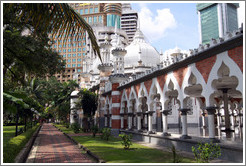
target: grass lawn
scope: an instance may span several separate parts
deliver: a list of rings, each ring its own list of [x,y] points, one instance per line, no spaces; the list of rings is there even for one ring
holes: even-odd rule
[[[74,134],[73,130],[71,128],[67,128],[63,125],[59,124],[54,124],[53,122],[54,127],[55,126],[64,132],[64,133],[69,134]],[[80,132],[82,132],[81,130]]]
[[[6,163],[13,163],[15,158],[22,149],[32,136],[33,134],[36,130],[38,128],[39,124],[37,124],[37,125],[31,128],[30,128],[25,132],[15,137],[15,126],[3,126],[3,162]],[[19,126],[22,127],[24,126]]]
[[[173,161],[173,157],[172,153],[168,152],[165,152],[160,150],[147,147],[139,144],[133,143],[133,145],[131,145],[130,150],[127,150],[123,149],[120,138],[110,137],[109,141],[102,140],[98,135],[95,139],[91,136],[74,136],[73,138],[81,144],[87,148],[93,153],[97,155],[100,159],[102,159],[108,163],[172,163]],[[180,156],[181,161],[179,162],[184,163],[188,163],[193,162],[191,163],[197,162],[193,159],[181,157]]]

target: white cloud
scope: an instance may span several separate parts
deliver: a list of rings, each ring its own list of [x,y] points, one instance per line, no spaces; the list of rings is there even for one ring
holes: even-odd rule
[[[174,17],[170,10],[171,9],[166,8],[157,10],[157,15],[154,15],[146,5],[141,5],[141,9],[139,13],[140,23],[140,28],[146,37],[151,41],[156,41],[159,39],[163,38],[168,29],[175,28],[176,26],[176,22]]]
[[[238,15],[238,26],[241,27],[241,23],[245,24],[245,2],[239,2]]]

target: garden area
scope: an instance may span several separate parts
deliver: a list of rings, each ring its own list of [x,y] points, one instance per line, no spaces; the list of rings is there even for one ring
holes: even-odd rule
[[[67,128],[66,126],[59,124],[53,124],[65,133],[71,136],[75,140],[92,152],[92,153],[96,155],[101,159],[108,163],[172,163],[176,162],[183,163],[195,163],[196,159],[183,157],[178,155],[175,149],[170,149],[170,152],[167,152],[142,145],[133,142],[126,139],[125,140],[121,137],[113,137],[110,133],[110,129],[104,128],[103,130],[96,132],[95,137],[93,137],[93,129],[90,134],[82,131],[82,128],[76,135],[71,127]],[[125,148],[127,144],[129,147]]]
[[[37,124],[29,128],[24,132],[24,131],[17,136],[15,136],[16,126],[3,126],[3,162],[6,163],[13,163],[15,159],[18,154],[23,148],[32,136],[39,126],[39,123],[37,123]],[[21,125],[17,127],[20,129],[25,127],[23,126],[25,125]]]

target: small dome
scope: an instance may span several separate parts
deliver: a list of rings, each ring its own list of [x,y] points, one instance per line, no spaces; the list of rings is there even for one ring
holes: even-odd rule
[[[135,34],[134,39],[130,45],[125,48],[127,51],[127,53],[124,59],[125,67],[130,66],[138,66],[139,63],[137,62],[141,60],[143,65],[150,66],[155,66],[160,63],[160,55],[156,49],[148,43],[145,41],[143,33],[138,29]]]
[[[72,96],[77,96],[79,92],[79,91],[76,90],[72,92],[71,95]]]

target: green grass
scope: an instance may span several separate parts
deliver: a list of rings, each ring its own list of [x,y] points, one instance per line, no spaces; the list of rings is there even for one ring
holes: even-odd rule
[[[74,134],[74,132],[72,128],[71,127],[67,128],[63,125],[61,124],[54,124],[53,122],[54,127],[55,126],[64,132],[64,133],[69,134]],[[79,133],[83,133],[83,132],[81,129]]]
[[[92,136],[74,136],[73,138],[81,144],[87,148],[93,153],[97,155],[100,159],[102,159],[108,163],[171,163],[173,162],[173,158],[172,153],[168,152],[164,152],[164,151],[147,147],[139,144],[133,143],[133,145],[131,145],[130,150],[127,150],[123,149],[123,147],[121,143],[121,139],[113,137],[112,138],[111,136],[109,141],[102,140],[99,135],[95,137],[97,138],[93,138]],[[195,160],[194,159],[186,158],[182,157],[181,160],[182,163],[186,163],[195,162]]]
[[[14,137],[15,135],[15,126],[4,126],[3,129],[3,162],[6,163],[13,163],[15,158],[25,145],[29,140],[38,127],[39,125],[38,123],[36,126],[17,136],[18,137]]]

